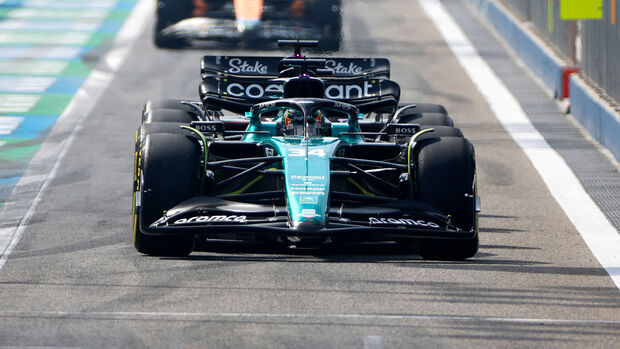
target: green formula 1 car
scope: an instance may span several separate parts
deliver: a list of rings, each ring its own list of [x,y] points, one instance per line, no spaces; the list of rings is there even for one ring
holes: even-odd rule
[[[137,135],[135,157],[134,192],[134,218],[135,248],[145,254],[180,256],[192,253],[196,239],[215,239],[264,241],[299,247],[314,247],[355,241],[417,243],[421,257],[432,259],[465,259],[475,255],[478,248],[478,215],[480,203],[477,193],[474,147],[454,125],[442,106],[428,103],[399,104],[400,90],[396,82],[389,80],[389,61],[383,59],[339,58],[329,64],[326,59],[307,58],[300,55],[300,46],[310,46],[312,42],[287,42],[296,47],[296,54],[275,64],[270,57],[204,57],[203,62],[203,80],[200,85],[200,101],[166,100],[146,103]],[[231,60],[255,67],[267,67],[260,72],[237,75],[228,71]],[[332,69],[336,65],[353,69]]]

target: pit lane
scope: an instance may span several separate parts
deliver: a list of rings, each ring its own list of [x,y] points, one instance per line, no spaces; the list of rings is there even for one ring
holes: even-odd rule
[[[415,1],[398,0],[381,2],[345,1],[345,55],[380,56],[391,58],[394,78],[403,86],[403,101],[426,101],[444,104],[476,148],[483,213],[481,217],[481,249],[475,258],[462,262],[422,261],[413,251],[382,244],[361,244],[323,251],[275,249],[261,245],[226,243],[212,244],[184,259],[139,256],[131,245],[130,205],[133,142],[142,104],[150,98],[196,97],[201,51],[156,51],[151,43],[148,29],[80,129],[19,241],[0,273],[0,318],[0,345],[108,347],[112,346],[357,347],[372,344],[385,347],[510,346],[564,347],[568,346],[615,347],[619,336],[619,293],[551,194],[526,156],[499,123],[485,101],[456,60],[437,31]],[[501,52],[502,46],[488,42],[489,48]],[[245,51],[241,54],[270,54],[264,51]]]

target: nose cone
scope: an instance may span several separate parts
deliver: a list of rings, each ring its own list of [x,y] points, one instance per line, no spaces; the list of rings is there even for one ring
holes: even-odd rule
[[[260,22],[262,14],[263,4],[263,0],[235,0],[234,5],[237,21],[237,27],[239,32],[243,32],[247,30],[251,30],[257,26]]]
[[[246,31],[251,30],[258,26],[260,22],[260,20],[255,20],[237,19],[236,24],[237,22],[237,30],[241,33],[245,32]]]
[[[312,233],[316,233],[325,228],[325,222],[323,221],[310,221],[306,222],[300,221],[302,222],[293,222],[292,224],[292,228],[301,233],[308,234]]]

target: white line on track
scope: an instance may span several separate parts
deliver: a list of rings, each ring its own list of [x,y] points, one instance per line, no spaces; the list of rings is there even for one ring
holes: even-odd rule
[[[0,115],[0,135],[9,135],[15,131],[20,125],[24,120],[24,117],[20,117],[8,116]]]
[[[15,59],[0,62],[0,76],[13,74],[22,75],[33,75],[37,76],[42,75],[47,75],[56,76],[61,74],[68,66],[70,62],[58,60],[27,60]]]
[[[16,76],[0,76],[0,92],[19,93],[25,92],[32,93],[43,93],[56,82],[56,79],[52,77]]]
[[[406,320],[417,321],[462,322],[471,322],[475,323],[537,325],[543,324],[552,325],[579,326],[590,326],[595,325],[620,327],[620,321],[612,320],[572,319],[526,318],[515,318],[472,316],[433,315],[403,314],[303,314],[281,313],[238,313],[228,312],[216,313],[194,312],[137,312],[103,311],[99,312],[85,311],[13,311],[5,310],[0,312],[0,318],[40,318],[63,319],[99,319],[122,320],[145,320],[201,321],[220,318],[224,319],[247,318],[261,319],[304,320],[317,320],[328,321],[341,320],[402,321]],[[365,336],[375,343],[383,338],[377,336]]]
[[[32,178],[43,178],[39,183],[35,183],[36,195],[29,205],[23,202],[7,202],[0,214],[0,222],[10,222],[16,220],[20,223],[15,227],[1,227],[0,232],[0,269],[4,266],[9,256],[21,237],[44,193],[55,176],[64,157],[77,136],[91,110],[101,96],[128,55],[135,42],[139,37],[148,18],[152,13],[152,2],[148,0],[140,0],[135,7],[116,37],[113,46],[101,60],[100,64],[89,76],[57,121],[45,141],[32,159],[28,168],[13,191],[14,195],[33,187]],[[41,168],[50,171],[41,173]]]
[[[95,9],[89,8],[81,9],[79,8],[71,9],[25,8],[19,8],[8,12],[6,17],[12,19],[30,18],[31,19],[60,19],[58,18],[67,19],[101,19],[106,17],[109,11],[108,9]]]
[[[23,32],[34,31],[73,31],[88,32],[92,33],[97,31],[100,27],[102,23],[102,20],[92,20],[70,21],[54,21],[52,20],[42,21],[19,19],[13,20],[4,20],[0,21],[0,30],[19,30]]]
[[[118,2],[118,0],[95,0],[83,1],[51,0],[26,0],[22,6],[29,8],[59,9],[94,9],[98,8],[109,9],[113,8]],[[0,4],[2,1],[0,0]]]
[[[51,46],[36,46],[32,47],[10,46],[4,46],[0,52],[0,58],[8,58],[12,59],[16,58],[25,59],[29,58],[36,59],[64,59],[71,60],[77,58],[82,51],[81,47]]]
[[[37,95],[19,94],[6,94],[4,95],[0,95],[0,113],[22,113],[29,112],[39,101],[41,97]]]
[[[616,286],[620,289],[620,235],[590,197],[565,161],[547,142],[532,124],[515,98],[483,59],[459,27],[438,0],[419,0],[421,6],[440,32],[461,65],[489,104],[496,117],[528,157],[540,175],[554,197],[578,231],[592,252],[611,277]]]

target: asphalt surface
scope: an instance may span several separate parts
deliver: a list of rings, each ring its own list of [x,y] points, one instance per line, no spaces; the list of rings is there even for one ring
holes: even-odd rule
[[[620,336],[620,293],[553,198],[525,155],[502,128],[416,1],[397,0],[389,1],[344,1],[345,56],[384,56],[392,59],[393,77],[401,84],[403,100],[441,103],[449,109],[456,123],[476,147],[480,195],[483,201],[480,251],[473,259],[462,262],[423,261],[414,252],[387,245],[359,245],[331,251],[283,251],[261,246],[230,244],[212,245],[185,258],[159,258],[140,255],[131,245],[131,188],[133,143],[142,104],[149,99],[175,97],[196,98],[201,50],[171,51],[154,49],[147,30],[102,98],[98,102],[65,157],[55,179],[47,189],[19,243],[0,272],[0,346],[62,347],[325,347],[407,348],[418,347],[616,347]],[[237,54],[266,54],[270,52],[244,50]],[[210,50],[209,54],[234,52]]]

